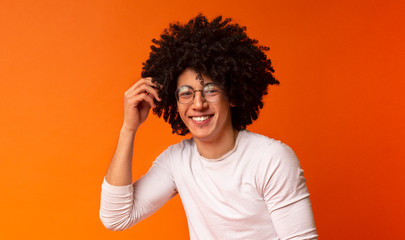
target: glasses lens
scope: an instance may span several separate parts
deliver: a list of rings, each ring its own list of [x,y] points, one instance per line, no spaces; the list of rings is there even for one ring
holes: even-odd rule
[[[176,97],[179,102],[183,104],[188,104],[192,102],[194,98],[195,94],[195,91],[201,91],[204,99],[208,102],[215,102],[219,100],[221,95],[221,88],[217,85],[213,83],[209,83],[204,86],[202,90],[195,90],[190,86],[186,85],[179,87],[176,91]]]
[[[205,85],[203,89],[204,93],[205,99],[207,102],[215,102],[219,100],[220,96],[221,90],[219,86],[213,83],[208,83],[210,84]]]
[[[194,92],[192,88],[188,86],[181,86],[181,87],[177,89],[177,98],[180,103],[189,103],[193,100]]]

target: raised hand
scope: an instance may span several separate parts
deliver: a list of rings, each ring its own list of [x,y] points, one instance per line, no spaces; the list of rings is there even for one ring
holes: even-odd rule
[[[152,78],[143,78],[139,80],[125,92],[124,99],[124,119],[123,128],[132,131],[136,131],[138,128],[147,118],[150,108],[155,106],[154,100],[161,101],[158,95],[156,83],[152,83]]]

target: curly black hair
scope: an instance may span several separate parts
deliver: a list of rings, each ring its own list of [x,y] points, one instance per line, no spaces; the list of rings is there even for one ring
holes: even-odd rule
[[[263,108],[262,96],[267,94],[267,85],[279,84],[272,74],[274,70],[265,53],[269,48],[258,44],[257,40],[249,38],[245,33],[246,27],[231,23],[230,17],[223,20],[221,15],[209,22],[205,16],[200,14],[184,25],[177,23],[170,24],[169,28],[164,30],[159,39],[153,39],[149,58],[143,65],[141,77],[151,77],[158,86],[158,92],[161,102],[155,101],[156,105],[152,112],[160,117],[163,113],[163,119],[171,124],[172,132],[181,135],[186,135],[189,131],[177,112],[177,102],[175,96],[178,76],[189,67],[198,73],[209,77],[224,88],[230,102],[235,106],[231,107],[232,125],[234,129],[241,130],[258,118],[259,109]]]

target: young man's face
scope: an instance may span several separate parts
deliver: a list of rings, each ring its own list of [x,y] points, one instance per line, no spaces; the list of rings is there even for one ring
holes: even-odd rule
[[[192,90],[184,93],[183,96],[188,99],[187,95],[191,95],[191,99],[189,99],[190,103],[186,104],[177,102],[177,107],[180,117],[196,140],[208,142],[218,140],[230,132],[227,131],[233,131],[231,117],[230,104],[224,93],[219,93],[219,95],[207,95],[211,92],[210,83],[213,83],[212,79],[202,74],[203,81],[198,78],[198,74],[192,69],[187,69],[178,77],[177,86],[178,89],[184,90],[184,88],[189,89],[188,86],[195,90],[195,95],[193,100],[192,97]],[[214,102],[208,102],[203,98],[202,93],[203,88],[206,90],[206,98],[210,101],[214,100]]]

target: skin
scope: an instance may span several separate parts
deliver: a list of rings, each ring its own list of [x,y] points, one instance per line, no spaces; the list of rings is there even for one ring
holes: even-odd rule
[[[139,127],[147,118],[150,108],[155,106],[153,100],[155,99],[158,101],[162,100],[158,96],[156,89],[155,90],[156,85],[151,82],[152,78],[143,78],[138,81],[125,92],[124,99],[124,119],[115,153],[106,174],[106,181],[112,185],[121,186],[132,184],[132,161],[134,138]]]
[[[225,95],[221,97],[220,101],[213,103],[209,103],[204,100],[199,90],[191,104],[178,104],[177,109],[183,121],[191,132],[200,154],[206,158],[215,160],[232,149],[234,147],[238,131],[232,128],[231,115],[230,109],[231,105]],[[128,185],[132,183],[132,160],[134,145],[134,140],[137,130],[147,118],[151,107],[155,107],[154,100],[160,101],[156,87],[151,78],[143,78],[139,80],[125,92],[124,99],[124,119],[115,153],[110,164],[106,174],[106,180],[109,184],[119,186]],[[191,69],[187,69],[178,77],[178,87],[184,85],[190,85],[196,90],[201,89],[200,80],[196,80],[197,73]],[[209,119],[202,122],[196,122],[192,117],[209,115]],[[213,81],[208,77],[203,75],[204,83],[208,83]]]
[[[196,144],[200,154],[206,158],[211,159],[215,159],[220,157],[224,154],[231,150],[234,146],[236,138],[238,132],[233,129],[230,109],[231,105],[228,100],[227,97],[222,94],[220,100],[214,103],[209,103],[204,100],[201,91],[196,91],[194,100],[189,104],[177,104],[177,109],[182,120],[190,131]],[[202,89],[201,82],[198,77],[198,75],[193,69],[186,69],[178,78],[177,87],[188,85],[197,90]],[[209,116],[208,120],[200,121],[194,121],[193,117]],[[204,83],[205,84],[213,82],[209,77],[203,75]]]

